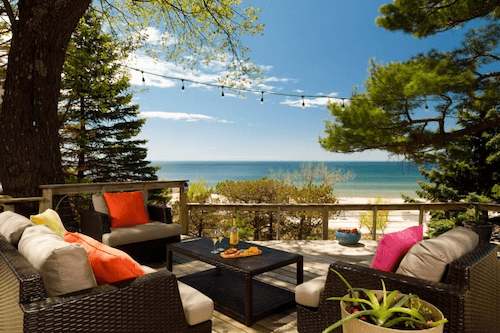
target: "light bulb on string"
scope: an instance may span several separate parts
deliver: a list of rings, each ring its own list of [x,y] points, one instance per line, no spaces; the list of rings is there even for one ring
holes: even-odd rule
[[[345,111],[345,107],[344,98],[342,98],[342,106],[341,110],[344,111]]]
[[[305,103],[304,96],[302,96],[302,108],[305,109]]]
[[[183,94],[185,91],[184,81],[183,79],[181,80],[182,82],[181,90]]]
[[[261,94],[262,92],[261,100],[260,98],[260,103],[263,104],[264,103],[264,99],[263,95],[264,97],[264,93],[262,90]]]
[[[145,71],[141,71],[142,75],[142,79],[143,85],[145,83],[144,72]]]
[[[428,111],[429,109],[429,107],[426,100],[425,103],[425,110]]]
[[[222,86],[221,89],[222,89],[221,98],[224,99],[225,98],[224,91],[224,86]]]
[[[467,100],[465,98],[463,101],[464,105],[463,108],[463,112],[467,112],[467,109],[466,104]]]

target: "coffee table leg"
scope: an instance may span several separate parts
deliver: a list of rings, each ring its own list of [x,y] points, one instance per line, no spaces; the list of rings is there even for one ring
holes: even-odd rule
[[[166,260],[166,266],[167,270],[170,270],[168,271],[172,272],[172,251],[171,251],[167,249]]]
[[[301,259],[301,260],[297,262],[297,285],[303,283],[303,259]]]
[[[253,292],[252,277],[247,275],[245,277],[245,325],[249,327],[252,326],[253,322]]]

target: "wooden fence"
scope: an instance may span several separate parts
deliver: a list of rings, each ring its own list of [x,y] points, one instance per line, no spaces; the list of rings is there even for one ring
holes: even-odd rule
[[[255,204],[246,204],[216,203],[212,204],[206,203],[187,203],[188,210],[192,211],[196,210],[217,211],[231,211],[235,216],[237,211],[265,211],[276,212],[276,217],[278,228],[277,239],[279,239],[279,229],[281,212],[286,211],[316,211],[321,213],[322,218],[322,239],[328,240],[328,224],[330,212],[351,211],[359,211],[364,210],[373,212],[372,239],[376,241],[376,226],[378,211],[390,211],[413,210],[419,211],[419,225],[423,223],[425,213],[429,211],[450,210],[462,210],[468,208],[475,207],[480,210],[500,212],[500,205],[496,204],[481,204],[459,203],[414,203],[392,204],[340,204],[326,203],[294,204],[269,204],[265,203]]]
[[[238,211],[266,211],[275,212],[279,231],[280,217],[282,211],[316,211],[321,213],[322,219],[322,239],[328,239],[328,223],[330,212],[353,211],[373,211],[372,239],[376,239],[376,220],[378,211],[390,211],[413,210],[419,211],[419,224],[423,223],[425,213],[429,211],[450,210],[460,210],[473,207],[482,210],[500,212],[500,205],[496,204],[443,203],[415,203],[393,204],[335,204],[331,203],[289,204],[266,203],[256,204],[231,204],[187,203],[187,187],[188,180],[179,180],[177,181],[159,181],[125,182],[78,184],[65,184],[41,185],[42,197],[20,198],[11,198],[7,196],[0,196],[0,205],[4,206],[6,210],[14,210],[14,203],[25,202],[39,202],[39,211],[41,212],[54,207],[54,196],[89,193],[97,193],[138,190],[142,191],[146,200],[148,194],[148,190],[170,188],[178,188],[179,193],[180,213],[179,219],[183,234],[187,234],[189,230],[189,211],[199,210],[212,211],[231,211],[234,215]],[[276,237],[279,239],[279,232]]]

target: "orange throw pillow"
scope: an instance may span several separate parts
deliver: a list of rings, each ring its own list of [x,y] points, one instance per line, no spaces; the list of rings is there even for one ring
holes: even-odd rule
[[[142,192],[138,191],[133,192],[104,193],[104,198],[109,211],[109,213],[111,220],[111,227],[115,228],[120,227],[130,226],[148,223],[150,222],[146,212]]]
[[[143,268],[125,252],[108,246],[86,235],[76,233],[66,232],[64,235],[64,240],[69,243],[74,243],[81,244],[87,252],[89,259],[97,284],[102,285],[140,276],[146,274]]]

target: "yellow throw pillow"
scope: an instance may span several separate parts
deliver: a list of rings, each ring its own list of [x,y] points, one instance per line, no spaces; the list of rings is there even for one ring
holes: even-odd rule
[[[53,231],[61,237],[64,238],[64,233],[65,235],[66,230],[57,212],[51,209],[46,209],[43,213],[36,215],[31,215],[30,220],[34,223],[38,225],[46,225]]]

